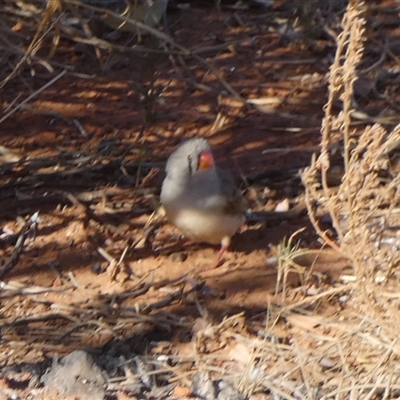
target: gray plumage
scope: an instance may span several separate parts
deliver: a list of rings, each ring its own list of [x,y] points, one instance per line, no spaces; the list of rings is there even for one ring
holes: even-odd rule
[[[193,240],[212,243],[220,243],[226,248],[229,244],[231,237],[244,222],[244,204],[241,194],[237,188],[230,173],[218,168],[213,165],[208,168],[199,169],[200,156],[205,152],[212,152],[207,140],[200,138],[195,138],[184,142],[170,155],[166,167],[166,177],[163,183],[161,193],[161,201],[166,212],[167,218]]]

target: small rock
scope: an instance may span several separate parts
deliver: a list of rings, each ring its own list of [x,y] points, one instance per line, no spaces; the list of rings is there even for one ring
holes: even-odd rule
[[[220,400],[245,400],[245,398],[233,385],[222,379],[216,382],[217,387],[219,391],[217,399]]]
[[[46,388],[54,389],[62,394],[76,396],[80,399],[103,400],[105,396],[105,379],[100,369],[95,363],[92,357],[84,351],[75,351],[66,356],[58,363],[58,360],[53,360],[53,364],[49,370],[42,376],[41,381]]]
[[[104,272],[105,270],[105,269],[101,263],[97,262],[92,266],[92,272],[98,275]]]
[[[176,253],[172,253],[170,256],[171,261],[176,262],[183,262],[188,258],[187,253],[183,252],[174,252]]]
[[[211,378],[209,373],[205,372],[199,372],[193,376],[192,381],[192,390],[193,394],[194,394],[202,399],[213,400],[217,400],[217,396],[216,389],[214,383]]]

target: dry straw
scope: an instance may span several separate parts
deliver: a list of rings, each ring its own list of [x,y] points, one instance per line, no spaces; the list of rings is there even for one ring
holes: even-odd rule
[[[367,125],[362,132],[356,130],[353,117],[355,113],[354,84],[357,79],[366,36],[364,15],[367,5],[364,1],[350,1],[343,20],[342,33],[338,36],[336,56],[330,70],[329,85],[329,95],[322,127],[321,154],[302,175],[306,191],[306,201],[311,221],[323,241],[348,258],[355,275],[347,277],[351,287],[347,295],[342,298],[348,308],[336,318],[325,320],[322,325],[329,334],[320,340],[320,348],[302,356],[308,357],[307,368],[318,366],[312,356],[320,355],[324,366],[337,361],[336,378],[326,376],[319,396],[313,398],[357,399],[398,398],[399,392],[398,362],[400,354],[398,342],[399,273],[400,255],[399,217],[400,213],[399,176],[393,169],[393,154],[400,143],[400,124],[390,130],[379,124]],[[329,176],[334,162],[337,158],[340,151],[344,173],[339,187],[330,187]],[[326,215],[328,215],[335,232],[324,230],[322,221],[326,222]],[[319,375],[308,372],[312,380],[311,388]],[[312,343],[311,337],[319,330],[315,329],[308,339]]]
[[[354,109],[353,86],[358,77],[357,70],[362,58],[365,37],[364,2],[352,1],[343,20],[343,31],[338,38],[338,46],[334,62],[330,69],[329,90],[329,97],[326,107],[322,130],[322,153],[303,174],[309,213],[314,226],[323,240],[349,258],[354,269],[357,292],[365,302],[367,298],[380,302],[379,292],[397,285],[393,279],[397,278],[400,255],[398,250],[400,243],[397,232],[400,199],[398,191],[399,177],[392,171],[390,155],[400,142],[400,125],[389,131],[378,124],[367,126],[361,134],[352,126]],[[338,188],[329,187],[328,180],[332,157],[336,157],[335,150],[343,148],[344,175]],[[335,231],[335,236],[323,231],[317,216],[317,207],[322,207],[330,217]],[[342,105],[340,112],[335,112],[333,105],[340,101]]]

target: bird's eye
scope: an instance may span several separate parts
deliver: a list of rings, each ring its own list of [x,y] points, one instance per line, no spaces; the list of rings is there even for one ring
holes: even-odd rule
[[[194,174],[193,173],[193,169],[192,164],[193,159],[191,155],[188,155],[188,166],[190,175]]]

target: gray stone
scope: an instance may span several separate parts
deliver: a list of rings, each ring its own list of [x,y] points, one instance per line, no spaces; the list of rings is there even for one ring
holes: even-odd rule
[[[80,399],[103,400],[105,396],[105,378],[100,369],[95,363],[91,355],[81,350],[75,351],[61,359],[59,363],[57,359],[53,360],[53,366],[42,376],[41,380],[46,388],[56,389],[60,394],[77,396]]]

